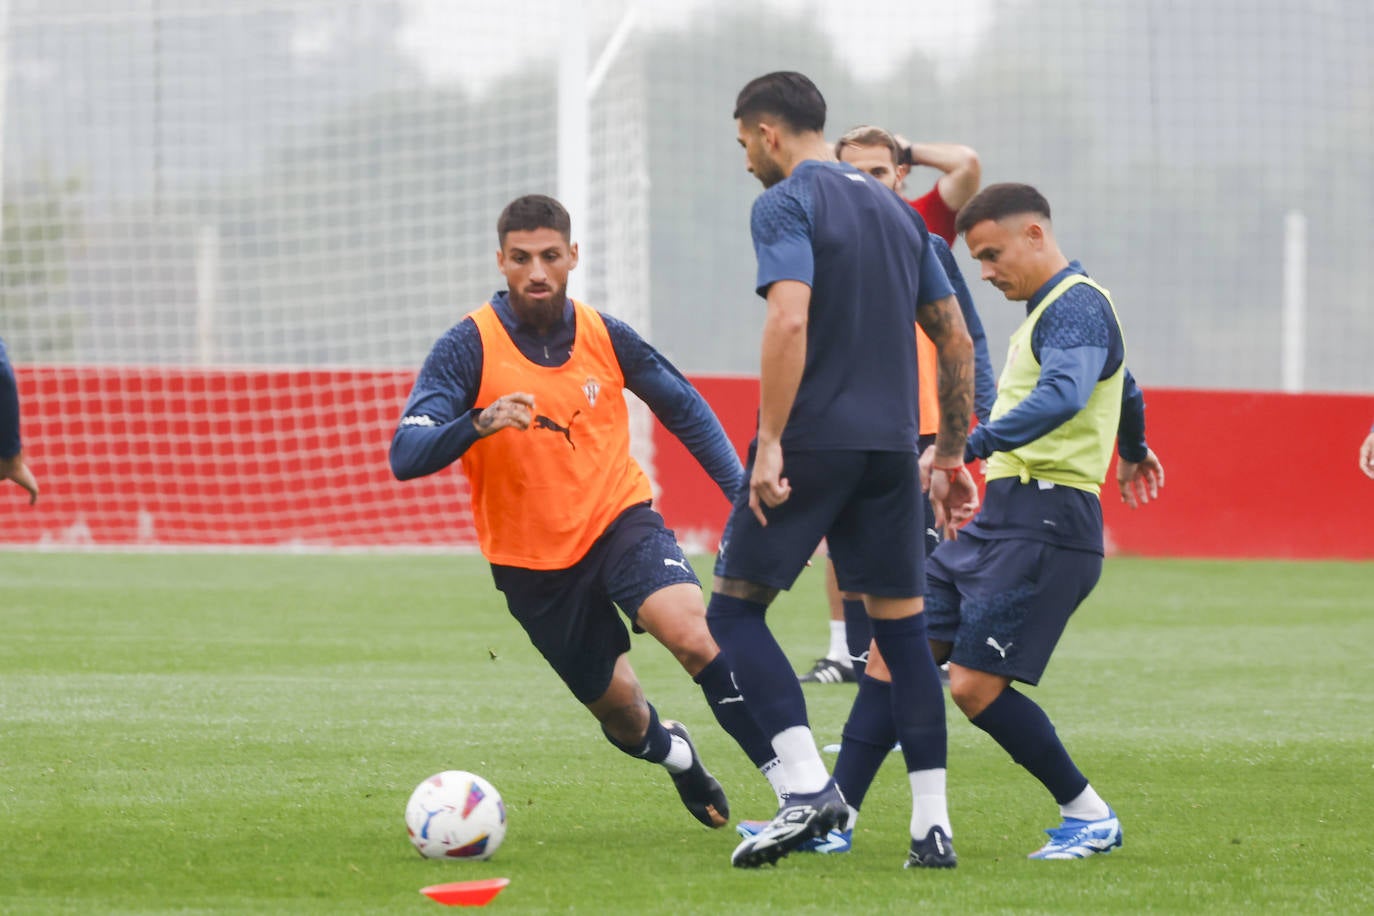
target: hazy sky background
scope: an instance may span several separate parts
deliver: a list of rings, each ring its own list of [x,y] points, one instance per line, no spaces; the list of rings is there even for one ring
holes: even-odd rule
[[[608,31],[618,19],[618,4],[564,0],[537,0],[521,4],[526,14],[513,17],[500,8],[441,0],[407,0],[407,19],[398,36],[400,46],[417,60],[434,81],[484,85],[497,74],[491,70],[492,44],[507,49],[512,61],[545,53],[561,16],[584,15]],[[818,0],[762,0],[758,5],[793,13],[810,11],[831,38],[838,53],[861,79],[885,78],[908,49],[917,46],[939,60],[942,68],[955,69],[972,49],[991,19],[993,0],[914,0],[906,5],[906,16],[865,16],[859,4]],[[670,4],[638,2],[640,28],[679,28],[696,18],[734,5],[723,0],[679,0]]]
[[[723,114],[746,78],[784,66],[821,76],[838,126],[870,119],[924,139],[966,142],[982,156],[984,181],[1030,180],[1049,194],[1072,248],[1131,312],[1132,364],[1153,381],[1207,388],[1277,385],[1285,231],[1291,211],[1308,213],[1309,387],[1368,391],[1374,269],[1363,253],[1374,211],[1374,5],[1368,0],[1153,0],[1134,4],[1081,0],[662,0],[638,0],[639,25],[594,102],[592,149],[603,189],[586,205],[587,245],[620,256],[587,259],[587,281],[647,264],[649,293],[606,293],[600,301],[621,314],[646,304],[669,355],[690,371],[752,371],[757,359],[753,326],[726,338],[713,329],[757,318],[747,215],[759,188],[746,174]],[[209,225],[221,233],[225,359],[410,365],[455,306],[492,291],[489,216],[517,192],[555,191],[558,90],[551,62],[583,24],[595,62],[630,0],[525,0],[517,6],[470,0],[0,0],[8,15],[3,166],[12,254],[38,272],[10,301],[9,328],[32,318],[34,333],[6,338],[29,355],[152,361],[180,360],[193,340],[198,232]],[[994,290],[974,283],[986,323],[1016,318]],[[140,311],[147,337],[121,337],[131,310]]]

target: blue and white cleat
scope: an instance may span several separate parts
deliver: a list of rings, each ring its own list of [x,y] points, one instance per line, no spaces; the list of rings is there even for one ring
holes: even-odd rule
[[[843,831],[850,819],[849,809],[838,787],[831,778],[820,791],[808,794],[795,793],[787,796],[773,819],[755,834],[747,837],[736,847],[731,857],[732,866],[740,868],[755,868],[773,863],[797,849],[810,838],[825,838],[831,830],[837,828]]]
[[[1045,830],[1051,839],[1041,848],[1027,856],[1031,859],[1052,860],[1081,859],[1096,854],[1106,854],[1123,843],[1123,831],[1116,813],[1109,809],[1109,816],[1104,819],[1089,821],[1067,817],[1059,827]]]
[[[797,847],[797,852],[813,852],[825,854],[849,852],[852,847],[852,829],[831,828],[824,837],[812,837]],[[742,820],[736,825],[736,830],[739,835],[746,838],[753,836],[769,825],[770,821],[756,820]]]

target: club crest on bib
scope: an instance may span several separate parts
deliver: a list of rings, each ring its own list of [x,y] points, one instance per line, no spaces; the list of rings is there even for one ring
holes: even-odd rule
[[[595,407],[596,403],[601,387],[597,379],[589,376],[583,384],[582,389],[590,406]]]

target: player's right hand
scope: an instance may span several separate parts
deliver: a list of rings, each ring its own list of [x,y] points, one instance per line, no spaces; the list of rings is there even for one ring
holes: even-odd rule
[[[783,455],[780,443],[757,443],[750,481],[749,507],[761,526],[766,527],[767,523],[762,506],[775,507],[785,502],[790,496],[790,482],[781,476],[783,465]]]
[[[535,401],[533,394],[516,392],[502,396],[480,412],[474,423],[479,435],[484,437],[506,428],[511,427],[524,430],[529,428],[534,419]]]
[[[0,458],[0,480],[10,480],[29,493],[29,505],[35,504],[39,494],[39,489],[36,479],[23,460],[22,451],[7,459]]]

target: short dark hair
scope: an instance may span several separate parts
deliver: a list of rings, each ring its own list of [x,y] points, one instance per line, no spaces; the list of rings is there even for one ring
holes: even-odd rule
[[[570,241],[571,229],[571,220],[567,211],[559,201],[546,195],[534,194],[520,197],[510,202],[502,211],[497,226],[499,243],[503,246],[508,233],[515,231],[529,231],[544,228],[553,229],[561,233],[566,241]]]
[[[774,116],[782,121],[794,132],[814,131],[819,132],[825,130],[826,104],[821,92],[808,77],[796,71],[777,71],[753,79],[739,92],[733,117],[737,119],[755,121],[762,115]]]
[[[1050,205],[1044,196],[1033,186],[1020,183],[996,183],[983,188],[960,209],[956,219],[955,232],[962,235],[977,224],[987,220],[997,221],[1013,215],[1034,214],[1048,221],[1051,216]]]

